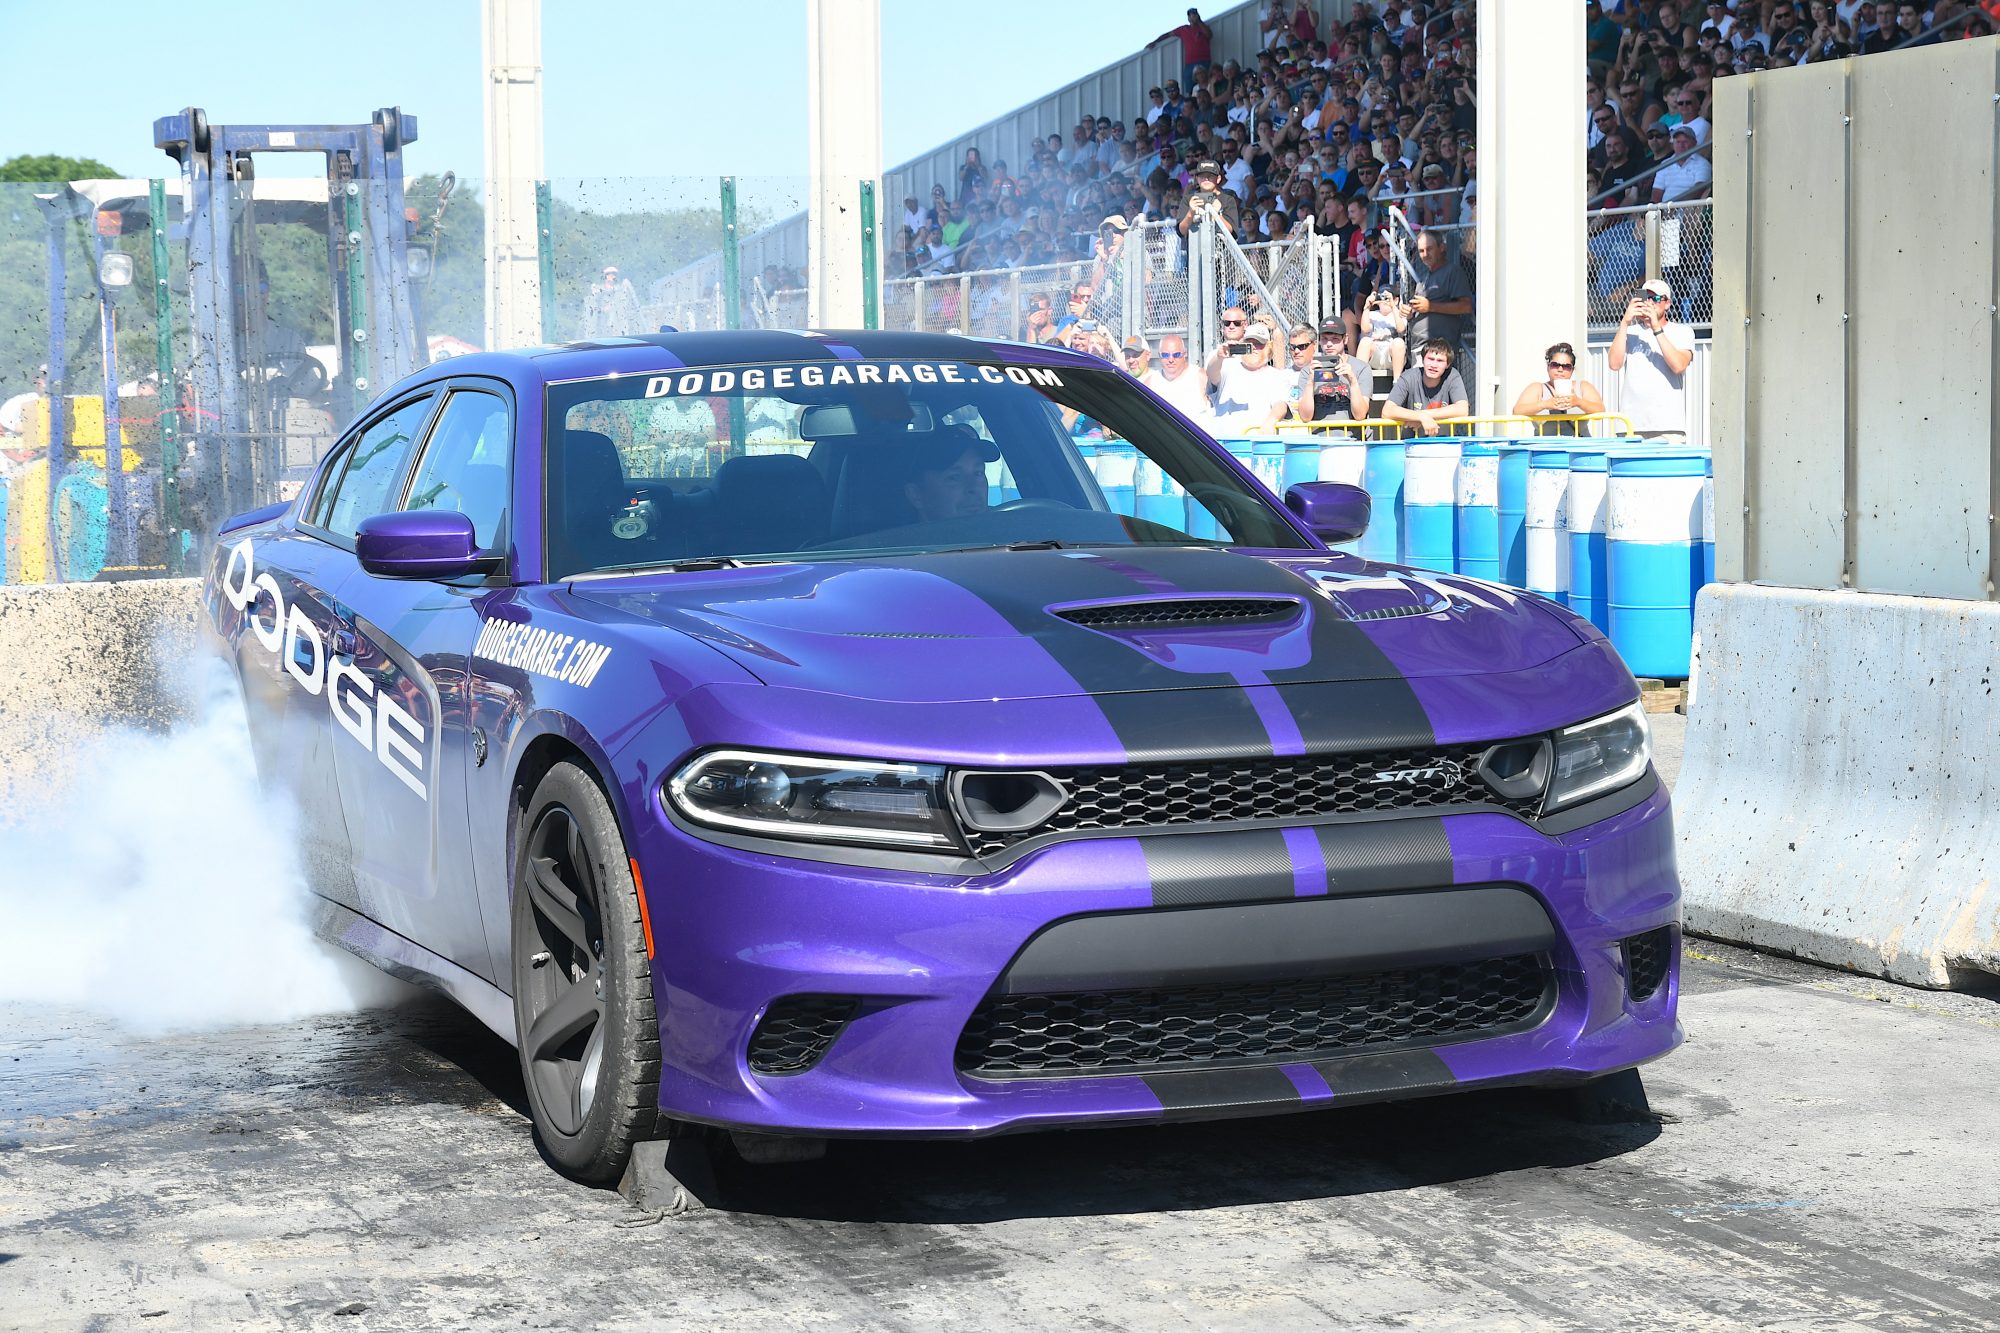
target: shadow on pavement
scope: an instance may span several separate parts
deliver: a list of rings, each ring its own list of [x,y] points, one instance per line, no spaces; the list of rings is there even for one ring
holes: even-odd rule
[[[1572,1168],[1629,1153],[1659,1137],[1657,1122],[1584,1125],[1573,1119],[1564,1093],[1509,1089],[1279,1116],[1187,1124],[1041,1132],[970,1141],[835,1141],[821,1162],[762,1166],[720,1161],[721,1197],[710,1201],[731,1212],[830,1221],[933,1223],[975,1223],[1019,1218],[1144,1213],[1352,1196],[1477,1180],[1520,1171]],[[436,1000],[383,1016],[385,1033],[405,1038],[524,1117],[526,1105],[514,1050],[449,1003]]]

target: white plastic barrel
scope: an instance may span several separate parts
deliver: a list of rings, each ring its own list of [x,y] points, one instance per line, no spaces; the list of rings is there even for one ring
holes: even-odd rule
[[[1499,451],[1493,443],[1476,441],[1463,445],[1455,477],[1456,537],[1455,569],[1459,574],[1497,582],[1501,574],[1498,519]]]

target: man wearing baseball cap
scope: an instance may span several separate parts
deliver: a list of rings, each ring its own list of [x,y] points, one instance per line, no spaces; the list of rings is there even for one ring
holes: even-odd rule
[[[1637,435],[1677,443],[1685,441],[1687,426],[1685,374],[1693,359],[1693,332],[1685,325],[1667,319],[1674,295],[1666,281],[1649,279],[1628,304],[1622,320],[1607,350],[1607,367],[1620,377],[1619,412],[1629,418]]]
[[[1660,169],[1653,178],[1652,201],[1656,203],[1698,198],[1706,195],[1712,183],[1713,169],[1704,154],[1688,152],[1700,145],[1699,129],[1694,125],[1684,122],[1671,128],[1670,146],[1674,154],[1688,153],[1689,155]]]
[[[1213,214],[1232,237],[1240,234],[1240,216],[1238,199],[1234,193],[1219,189],[1224,172],[1217,161],[1205,157],[1194,162],[1191,172],[1195,187],[1187,196],[1178,225],[1179,234],[1185,237],[1200,218]]]
[[[1363,420],[1368,416],[1371,405],[1372,372],[1365,370],[1359,360],[1348,354],[1346,328],[1340,320],[1327,320],[1319,326],[1317,347],[1312,364],[1312,390],[1308,420],[1321,421],[1346,419]]]

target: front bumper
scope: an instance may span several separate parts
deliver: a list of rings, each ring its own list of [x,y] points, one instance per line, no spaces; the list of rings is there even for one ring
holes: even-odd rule
[[[662,1041],[661,1107],[679,1118],[751,1130],[833,1136],[971,1136],[1058,1126],[1260,1114],[1496,1085],[1572,1083],[1655,1059],[1677,1046],[1679,891],[1667,794],[1654,792],[1627,811],[1555,837],[1499,812],[1279,829],[1285,864],[1245,861],[1228,835],[1199,831],[1080,839],[1045,848],[988,877],[968,878],[809,861],[710,842],[677,826],[654,806],[637,839],[656,945],[654,972]],[[1525,938],[1519,913],[1494,925],[1511,949],[1534,947],[1550,977],[1546,1004],[1499,1035],[1252,1063],[1201,1063],[1065,1077],[972,1077],[958,1067],[960,1034],[1016,964],[1057,986],[1129,984],[1133,960],[1106,946],[1103,977],[1088,977],[1090,950],[1022,952],[1072,918],[1121,912],[1133,923],[1217,903],[1351,897],[1341,936],[1366,932],[1371,903],[1404,923],[1381,949],[1409,951],[1412,901],[1465,906],[1468,894],[1417,899],[1456,886],[1495,886],[1546,911],[1545,936]],[[798,996],[858,997],[832,1045],[801,1073],[758,1074],[748,1060],[753,1035],[775,1002]],[[1665,928],[1673,946],[1663,979],[1645,999],[1633,998],[1621,943]],[[1483,926],[1444,910],[1436,917],[1438,955],[1477,953]],[[1253,961],[1240,940],[1226,946],[1245,967],[1284,968],[1284,959]],[[1089,942],[1114,940],[1118,925],[1098,921]],[[1351,844],[1374,849],[1348,864],[1340,851]],[[1432,848],[1397,863],[1395,847]]]

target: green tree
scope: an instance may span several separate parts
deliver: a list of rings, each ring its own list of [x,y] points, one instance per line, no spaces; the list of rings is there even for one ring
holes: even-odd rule
[[[95,159],[70,157],[52,154],[19,155],[0,163],[0,183],[48,184],[90,179],[120,179],[120,173]]]

